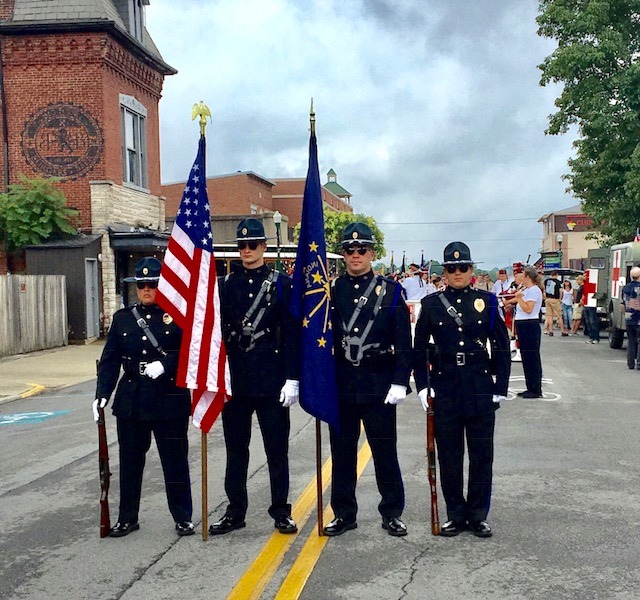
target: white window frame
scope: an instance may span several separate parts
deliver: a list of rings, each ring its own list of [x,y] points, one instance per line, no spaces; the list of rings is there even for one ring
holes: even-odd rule
[[[123,184],[141,190],[148,191],[147,155],[147,142],[146,129],[147,109],[135,97],[119,94],[122,140],[122,154]],[[127,127],[130,118],[133,127]]]
[[[144,5],[148,4],[148,0],[129,0],[128,4],[129,6],[129,31],[132,36],[141,42],[143,41],[143,33],[145,22]]]

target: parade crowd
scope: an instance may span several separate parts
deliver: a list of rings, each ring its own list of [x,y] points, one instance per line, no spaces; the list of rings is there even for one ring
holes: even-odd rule
[[[444,247],[441,275],[412,263],[404,276],[383,277],[372,269],[375,241],[370,226],[356,221],[343,230],[341,249],[347,271],[329,283],[337,385],[339,422],[329,426],[332,461],[331,504],[335,518],[324,527],[324,535],[337,536],[357,527],[356,470],[358,443],[362,425],[371,449],[380,500],[378,507],[382,528],[394,537],[408,534],[402,515],[405,504],[404,486],[397,453],[397,407],[411,390],[410,377],[413,372],[416,392],[424,410],[433,409],[441,486],[448,516],[439,534],[451,538],[466,530],[481,538],[494,534],[487,520],[491,501],[495,414],[507,393],[512,360],[522,362],[526,383],[523,398],[542,397],[541,330],[539,317],[544,297],[546,308],[544,334],[553,335],[553,321],[558,319],[562,336],[577,334],[582,318],[592,329],[583,293],[584,278],[561,284],[555,272],[544,282],[534,268],[515,263],[511,273],[499,269],[495,283],[488,273],[475,272],[469,246],[455,241]],[[286,535],[297,532],[289,501],[289,455],[290,407],[300,400],[299,327],[290,310],[291,278],[265,265],[266,237],[261,222],[250,217],[237,224],[237,244],[242,265],[219,281],[222,331],[228,355],[233,396],[226,400],[222,413],[226,460],[224,487],[229,501],[223,514],[208,528],[211,535],[223,535],[244,527],[248,505],[247,478],[253,415],[257,417],[267,457],[271,495],[267,509],[277,531]],[[119,517],[109,536],[123,537],[138,529],[143,472],[153,433],[161,460],[169,509],[179,536],[193,535],[191,486],[189,476],[187,431],[190,413],[190,392],[175,385],[182,331],[155,301],[162,263],[155,258],[143,258],[128,281],[136,284],[139,303],[116,312],[99,365],[94,415],[98,421],[98,408],[106,407],[114,391],[113,412],[118,424],[120,498]],[[635,327],[635,354],[640,310],[640,271],[638,267],[626,297]],[[420,303],[413,337],[408,303]],[[466,494],[463,487],[465,443],[469,457]],[[635,355],[628,367],[640,368]]]

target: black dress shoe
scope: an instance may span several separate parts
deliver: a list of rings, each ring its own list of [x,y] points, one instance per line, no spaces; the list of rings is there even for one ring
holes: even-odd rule
[[[493,533],[491,528],[486,521],[478,521],[476,522],[470,522],[469,526],[474,536],[483,538],[492,537]]]
[[[286,534],[292,534],[297,532],[298,530],[297,526],[294,520],[290,516],[281,516],[274,519],[274,525],[277,530],[281,533]]]
[[[243,528],[247,525],[243,519],[231,517],[232,516],[225,515],[218,521],[212,524],[209,528],[209,533],[213,535],[220,535],[225,534],[237,529]]]
[[[337,517],[326,526],[324,527],[323,531],[324,535],[329,536],[336,536],[340,535],[349,530],[357,528],[357,521],[347,521],[341,517]]]
[[[179,536],[187,536],[192,535],[196,532],[193,523],[190,521],[183,521],[175,523],[175,528]]]
[[[398,537],[407,535],[407,530],[406,526],[402,520],[398,517],[394,517],[390,518],[384,517],[382,523],[382,528],[387,530],[388,534],[394,536],[398,536]]]
[[[453,537],[458,535],[466,529],[466,523],[460,521],[450,520],[445,523],[441,528],[440,535],[446,537]]]
[[[114,527],[110,529],[109,537],[123,537],[134,531],[139,530],[139,526],[138,522],[128,522],[126,523],[118,522]]]
[[[525,391],[521,396],[525,399],[530,399],[541,398],[543,394],[531,391]]]

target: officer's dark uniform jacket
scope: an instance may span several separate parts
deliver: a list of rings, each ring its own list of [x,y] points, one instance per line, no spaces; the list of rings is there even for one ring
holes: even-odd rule
[[[230,365],[232,391],[234,396],[278,396],[286,379],[298,379],[296,348],[298,337],[296,324],[289,310],[289,305],[292,283],[289,277],[280,273],[275,281],[269,284],[269,291],[263,295],[259,305],[244,327],[253,327],[261,307],[266,308],[253,334],[255,347],[246,351],[252,342],[246,328],[243,336],[243,320],[273,270],[265,264],[255,269],[238,268],[228,276],[220,280],[221,304],[224,336]]]
[[[497,299],[492,293],[470,288],[457,289],[449,287],[445,290],[423,298],[415,333],[416,362],[414,371],[417,390],[432,387],[435,391],[434,412],[455,415],[473,416],[492,412],[500,406],[492,401],[492,395],[507,395],[511,361],[509,339],[506,327],[498,312]],[[463,323],[461,327],[450,315],[439,297],[443,294]],[[433,366],[430,377],[427,368],[428,360]],[[491,359],[486,348],[487,339],[490,343]],[[434,344],[428,344],[432,335]],[[491,374],[496,376],[495,384]]]
[[[370,271],[357,277],[345,274],[333,281],[332,288],[332,315],[339,400],[348,403],[382,403],[392,383],[409,388],[409,378],[411,370],[411,336],[409,312],[404,299],[401,285],[391,280],[375,275]],[[347,360],[347,351],[353,359],[357,355],[356,348],[345,347],[345,342],[352,338],[361,338],[373,312],[380,293],[384,294],[379,310],[363,344],[364,354],[358,366]],[[376,284],[350,331],[346,331],[359,299],[363,296],[375,276]]]
[[[97,390],[97,398],[109,398],[117,384],[121,366],[125,372],[118,385],[113,405],[113,415],[126,420],[167,420],[190,416],[190,395],[187,389],[177,387],[175,382],[182,331],[157,304],[148,306],[136,304],[138,311],[148,324],[159,345],[166,353],[165,357],[153,345],[143,330],[137,323],[130,306],[115,313],[100,362]],[[155,380],[141,374],[145,364],[158,360],[162,362],[165,372]]]

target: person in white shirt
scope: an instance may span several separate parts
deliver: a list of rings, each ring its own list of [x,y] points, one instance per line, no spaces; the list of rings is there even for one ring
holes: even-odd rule
[[[402,283],[403,288],[405,289],[407,301],[418,301],[427,295],[426,287],[420,275],[418,264],[412,263]]]
[[[493,285],[491,290],[494,295],[499,296],[503,292],[507,291],[513,282],[513,278],[508,276],[506,269],[501,269],[498,271],[498,275],[497,279]]]
[[[524,271],[524,290],[518,290],[515,295],[516,299],[515,326],[518,338],[527,389],[517,394],[525,399],[542,398],[542,368],[540,354],[541,333],[539,316],[542,305],[542,291],[539,285],[540,277],[534,267],[526,267]]]

